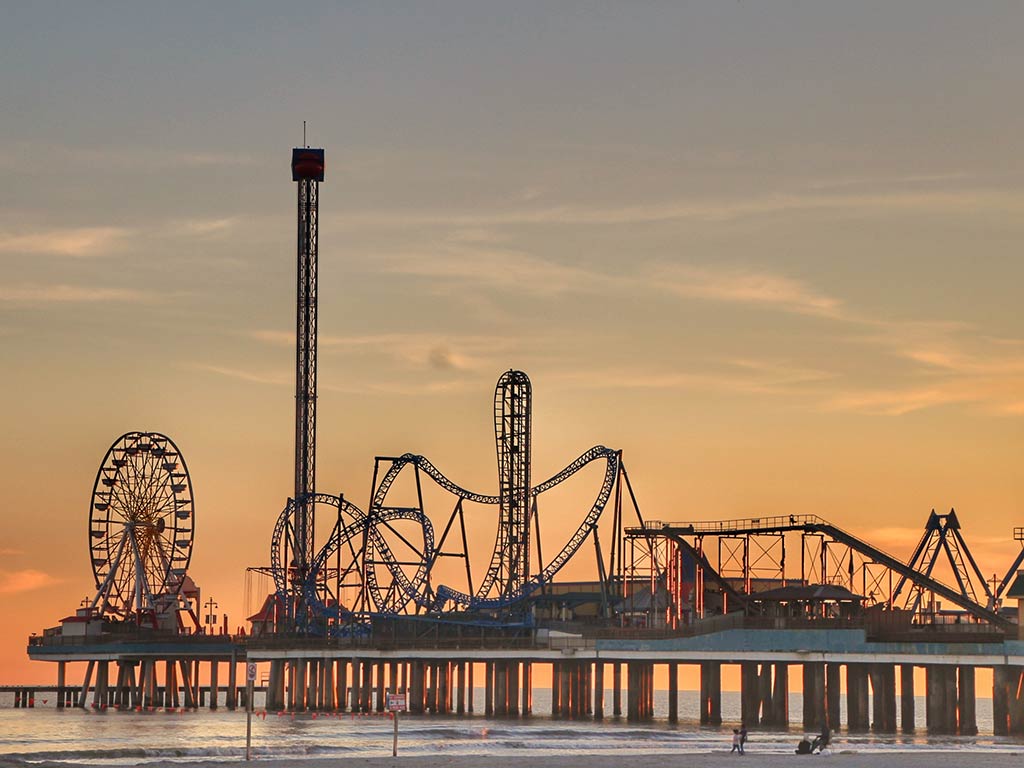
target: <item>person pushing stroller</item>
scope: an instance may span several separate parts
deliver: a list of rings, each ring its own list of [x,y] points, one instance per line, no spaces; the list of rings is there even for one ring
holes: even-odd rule
[[[799,742],[796,750],[796,754],[812,754],[816,752],[820,753],[830,743],[831,737],[830,730],[827,723],[823,723],[820,733],[814,737],[813,741],[809,741],[806,737]]]

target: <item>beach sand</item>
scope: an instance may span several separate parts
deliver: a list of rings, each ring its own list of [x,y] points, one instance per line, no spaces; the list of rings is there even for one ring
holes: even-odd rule
[[[923,749],[919,752],[867,752],[839,751],[822,755],[800,756],[793,754],[759,754],[751,748],[743,757],[724,751],[705,754],[679,753],[624,755],[529,756],[513,757],[492,755],[464,756],[354,757],[350,758],[254,759],[249,764],[260,768],[408,768],[723,768],[730,765],[763,766],[767,768],[825,764],[841,768],[1018,768],[1024,764],[1024,745],[1020,750],[976,751]],[[201,761],[163,761],[144,764],[149,768],[224,768],[246,764],[244,760],[205,760]],[[31,763],[46,768],[68,768],[71,763]],[[24,768],[25,764],[8,762],[0,758],[0,768]]]

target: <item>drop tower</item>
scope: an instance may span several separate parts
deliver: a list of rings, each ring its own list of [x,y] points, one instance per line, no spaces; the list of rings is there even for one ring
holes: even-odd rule
[[[318,184],[324,180],[325,154],[323,148],[293,148],[291,162],[292,178],[297,184],[297,284],[296,323],[295,457],[294,497],[297,510],[293,520],[292,587],[292,604],[295,608],[295,617],[301,616],[303,600],[302,590],[314,555],[314,505],[311,498],[315,492],[316,460],[317,342],[318,224]]]

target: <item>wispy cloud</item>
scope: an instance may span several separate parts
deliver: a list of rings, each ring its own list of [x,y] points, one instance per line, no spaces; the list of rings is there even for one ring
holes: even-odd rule
[[[60,580],[42,571],[31,569],[14,571],[0,571],[0,594],[17,594],[37,590],[60,582]]]
[[[1024,390],[1024,340],[988,337],[973,326],[963,323],[930,323],[877,320],[856,321],[867,331],[850,335],[851,342],[868,346],[909,364],[910,368],[901,378],[888,385],[850,389],[833,393],[824,404],[827,409],[860,411],[867,413],[898,416],[928,408],[959,404],[973,404],[994,413],[1020,415],[1020,392]]]
[[[574,203],[544,206],[521,205],[517,208],[503,207],[488,211],[446,210],[375,210],[349,212],[344,217],[330,218],[332,226],[343,228],[433,226],[476,228],[529,224],[546,225],[623,225],[675,221],[729,222],[747,218],[788,214],[845,214],[929,212],[934,213],[992,210],[1004,212],[1024,212],[1024,195],[1017,192],[967,187],[943,190],[893,189],[867,193],[825,193],[825,186],[814,192],[783,192],[755,197],[735,197],[664,200],[618,205],[593,205]],[[860,179],[846,186],[856,186]],[[841,187],[841,183],[833,182],[832,186]]]
[[[67,285],[38,285],[0,286],[0,302],[15,303],[71,304],[76,303],[146,303],[156,301],[157,297],[149,293],[128,289]]]
[[[0,547],[0,556],[12,556],[24,554],[23,550],[13,548],[5,547]]]
[[[780,275],[750,270],[730,269],[711,269],[680,265],[664,265],[655,269],[652,276],[653,283],[674,294],[688,298],[771,307],[790,312],[827,317],[839,317],[843,302],[815,290],[802,281]]]
[[[223,366],[201,363],[189,363],[188,368],[208,372],[221,376],[264,385],[279,386],[286,386],[294,383],[289,371],[257,372]]]
[[[182,235],[202,237],[225,234],[236,228],[240,221],[240,217],[222,217],[220,218],[194,218],[177,220],[170,223],[167,228],[168,233],[172,235]]]
[[[899,416],[924,409],[953,404],[975,402],[979,399],[978,395],[946,386],[922,388],[866,389],[837,394],[828,399],[825,404],[827,410],[847,410],[879,415]]]
[[[705,370],[699,372],[657,371],[645,371],[635,366],[627,368],[606,368],[583,370],[577,367],[548,376],[548,381],[555,386],[585,389],[675,390],[680,391],[749,394],[794,395],[805,396],[822,383],[833,379],[836,375],[827,371],[808,368],[783,361],[742,359],[709,361],[702,366]]]
[[[410,369],[432,369],[438,371],[463,372],[493,369],[499,357],[509,350],[512,343],[508,339],[479,335],[462,335],[382,333],[346,336],[319,336],[318,341],[321,350],[341,350],[353,353],[375,353],[391,359]],[[293,346],[295,342],[294,332],[263,329],[250,332],[249,336],[258,341],[276,346]]]
[[[43,254],[76,257],[89,257],[109,254],[121,247],[130,230],[121,227],[99,226],[40,230],[20,233],[0,232],[0,253],[27,254]]]
[[[851,176],[813,181],[807,187],[814,190],[824,190],[845,189],[859,187],[888,188],[899,187],[909,185],[922,185],[945,184],[952,182],[963,182],[971,177],[966,173],[956,171],[952,172],[924,173],[881,176]]]
[[[164,171],[241,167],[264,163],[265,159],[238,152],[198,152],[140,146],[136,147],[122,145],[106,148],[74,147],[56,144],[33,142],[25,142],[0,152],[0,166],[13,170],[24,168],[24,156],[29,155],[48,157],[61,167],[76,167],[95,173],[98,168],[108,172],[149,173]]]
[[[549,296],[572,292],[591,292],[610,289],[615,282],[620,289],[629,278],[615,280],[609,276],[576,266],[556,263],[519,250],[460,242],[450,240],[429,254],[420,251],[382,253],[379,260],[383,270],[389,274],[432,279],[437,287],[471,285],[538,296]]]

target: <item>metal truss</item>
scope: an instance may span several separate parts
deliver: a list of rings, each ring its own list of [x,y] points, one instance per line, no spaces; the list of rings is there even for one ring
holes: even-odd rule
[[[726,599],[730,583],[740,583],[742,594],[751,594],[754,579],[785,579],[785,535],[799,535],[801,539],[800,583],[838,584],[864,596],[869,603],[894,609],[900,590],[892,585],[895,579],[916,593],[912,606],[921,606],[921,596],[926,593],[942,598],[962,608],[976,619],[1004,627],[1011,622],[994,610],[992,593],[985,584],[986,605],[978,601],[976,590],[971,588],[972,574],[984,584],[976,564],[961,534],[954,514],[930,519],[923,539],[910,563],[905,563],[866,542],[814,515],[798,515],[702,522],[650,524],[626,530],[626,538],[648,540],[654,536],[663,536],[688,549],[696,564],[700,592],[693,597],[696,616],[704,615],[704,579],[713,578]],[[939,552],[946,553],[954,569],[957,589],[937,580],[932,573]],[[705,557],[707,537],[717,538],[719,563],[714,567]],[[1023,551],[1018,561],[1024,561]]]

